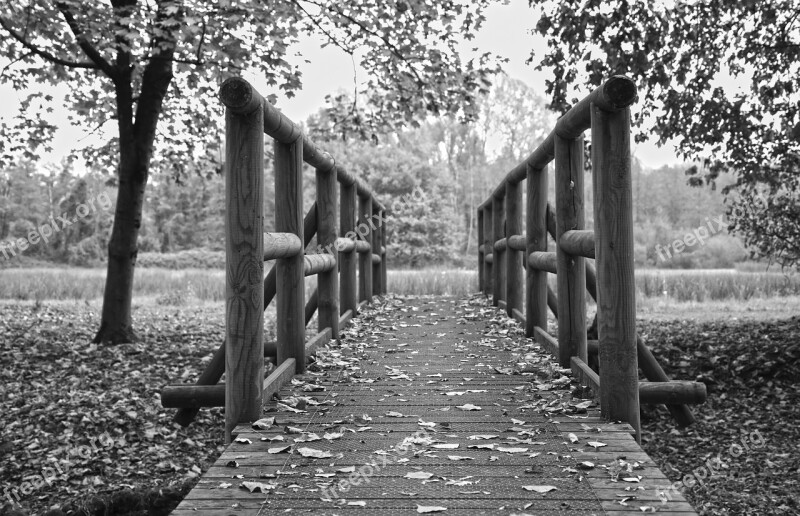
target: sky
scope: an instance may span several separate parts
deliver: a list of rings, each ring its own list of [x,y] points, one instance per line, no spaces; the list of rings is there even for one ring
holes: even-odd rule
[[[485,26],[468,45],[477,47],[482,51],[488,51],[509,59],[503,70],[511,77],[521,80],[544,96],[547,71],[535,71],[535,66],[524,64],[532,50],[542,56],[545,49],[544,38],[531,33],[536,21],[534,11],[522,0],[512,0],[507,4],[493,4],[487,9]],[[354,89],[354,80],[363,81],[366,75],[355,67],[350,56],[333,46],[321,47],[322,40],[310,37],[303,40],[295,50],[302,55],[300,70],[303,74],[303,89],[292,99],[280,98],[277,105],[290,119],[300,123],[325,104],[325,96],[341,89],[350,90]],[[43,162],[57,162],[73,148],[84,146],[92,142],[95,137],[82,128],[72,127],[67,121],[65,112],[56,112],[53,122],[59,127],[53,145],[53,152],[44,156]],[[649,142],[637,144],[632,142],[632,153],[648,167],[653,168],[680,162],[671,147],[660,148]],[[0,103],[0,117],[12,116],[22,96],[6,85],[0,85],[0,98],[8,100]],[[271,92],[256,77],[244,75],[265,95]]]

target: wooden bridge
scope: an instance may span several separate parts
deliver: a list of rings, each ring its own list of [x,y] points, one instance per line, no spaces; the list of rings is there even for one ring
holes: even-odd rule
[[[696,514],[640,447],[639,403],[666,404],[680,426],[694,421],[687,404],[705,401],[705,385],[670,380],[636,332],[631,208],[629,107],[637,94],[631,80],[614,76],[565,114],[545,141],[504,179],[478,211],[480,293],[468,300],[439,297],[408,298],[386,295],[385,206],[339,163],[318,148],[242,79],[231,79],[222,85],[220,97],[227,108],[226,160],[227,234],[226,338],[195,385],[168,386],[162,392],[162,405],[179,408],[175,421],[188,425],[201,407],[224,406],[228,447],[174,514],[271,514],[279,512],[393,514],[638,514],[645,512]],[[263,233],[264,133],[274,139],[276,233]],[[595,231],[583,228],[584,131],[591,129]],[[316,169],[316,202],[304,216],[302,186],[304,161]],[[276,298],[277,343],[264,345],[263,311]],[[597,340],[587,339],[586,290],[597,302]],[[553,160],[556,189],[555,209],[547,203],[547,165]],[[317,289],[305,302],[305,276],[317,275]],[[319,332],[306,339],[306,325],[318,311]],[[548,307],[558,319],[556,339],[548,330]],[[547,287],[547,272],[557,275],[557,293]],[[264,277],[263,262],[275,259],[277,264]],[[305,251],[315,235],[320,254]],[[523,184],[527,199],[523,228]],[[639,381],[639,367],[648,381]]]

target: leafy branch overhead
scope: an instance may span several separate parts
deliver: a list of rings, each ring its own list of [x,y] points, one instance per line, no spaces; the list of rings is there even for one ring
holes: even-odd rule
[[[636,123],[650,122],[661,143],[675,142],[684,158],[702,163],[704,171],[694,167],[687,171],[692,183],[713,185],[720,172],[733,171],[737,181],[724,189],[730,205],[731,228],[742,233],[759,254],[770,256],[786,266],[796,263],[800,257],[800,232],[797,228],[800,179],[800,19],[796,3],[792,0],[729,2],[721,0],[698,2],[678,1],[673,3],[623,0],[581,2],[574,0],[558,2],[529,0],[541,13],[536,30],[547,38],[548,50],[544,56],[530,56],[554,72],[547,85],[553,108],[563,111],[571,104],[570,89],[579,84],[597,85],[610,73],[625,73],[637,80],[641,99],[633,111]]]
[[[220,82],[232,74],[256,75],[274,89],[269,99],[275,103],[278,91],[289,97],[301,87],[301,77],[291,48],[305,34],[315,33],[354,56],[369,75],[364,90],[377,110],[371,116],[389,124],[410,123],[427,113],[474,112],[478,95],[488,92],[489,79],[498,69],[498,60],[486,53],[464,61],[456,45],[472,36],[484,20],[482,11],[489,1],[467,2],[402,1],[397,3],[296,0],[289,2],[230,2],[113,0],[109,3],[34,0],[6,2],[0,13],[0,31],[6,34],[0,45],[8,60],[0,78],[21,92],[34,86],[31,95],[43,109],[26,109],[14,123],[2,128],[7,137],[0,148],[3,160],[10,161],[22,154],[35,159],[38,147],[51,139],[54,127],[47,124],[47,108],[61,105],[70,110],[72,123],[90,128],[112,121],[144,128],[144,120],[158,111],[158,96],[163,97],[155,159],[179,175],[184,169],[187,155],[202,159],[208,149],[218,146],[221,109],[215,95]],[[70,84],[66,98],[46,102],[37,97],[37,86]],[[115,153],[118,143],[115,137],[104,148],[87,150],[87,158],[107,158]]]

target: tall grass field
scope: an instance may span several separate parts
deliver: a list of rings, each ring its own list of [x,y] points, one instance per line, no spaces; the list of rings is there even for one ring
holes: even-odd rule
[[[727,270],[640,270],[636,272],[637,298],[665,298],[683,301],[748,300],[754,298],[768,298],[800,295],[800,275],[777,272],[741,272]],[[90,300],[102,297],[106,270],[69,268],[0,269],[0,299],[15,300]],[[225,272],[220,270],[198,269],[174,270],[155,268],[136,269],[133,295],[138,298],[153,298],[160,304],[182,304],[193,301],[217,302],[224,300]],[[469,270],[444,269],[388,271],[388,291],[399,294],[424,295],[465,295],[477,292],[477,272]],[[313,278],[307,285],[313,289]]]

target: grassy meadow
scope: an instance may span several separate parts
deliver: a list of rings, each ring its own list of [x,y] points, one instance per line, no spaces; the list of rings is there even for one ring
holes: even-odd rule
[[[663,301],[701,303],[721,301],[745,301],[800,296],[800,275],[777,272],[740,272],[732,269],[706,270],[643,269],[636,272],[637,297],[640,302]],[[61,268],[0,269],[0,299],[25,301],[64,300],[82,300],[89,301],[102,298],[105,274],[105,269]],[[152,300],[159,305],[179,305],[197,302],[219,302],[224,300],[225,271],[213,269],[196,269],[174,270],[158,268],[141,268],[136,271],[133,296],[139,301]],[[406,295],[467,295],[477,291],[477,273],[473,270],[443,269],[395,270],[388,272],[389,292]],[[314,279],[307,281],[309,290],[314,289]]]

